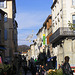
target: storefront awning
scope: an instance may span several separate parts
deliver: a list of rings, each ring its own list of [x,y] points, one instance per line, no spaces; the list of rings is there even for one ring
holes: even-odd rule
[[[52,59],[56,57],[57,56],[53,56],[53,57],[47,59],[47,61],[51,61],[49,60]]]
[[[6,48],[4,47],[0,47],[1,50],[6,50]]]

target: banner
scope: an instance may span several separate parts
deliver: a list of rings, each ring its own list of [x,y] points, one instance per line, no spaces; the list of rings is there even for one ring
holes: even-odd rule
[[[45,34],[43,34],[43,45],[45,45]]]

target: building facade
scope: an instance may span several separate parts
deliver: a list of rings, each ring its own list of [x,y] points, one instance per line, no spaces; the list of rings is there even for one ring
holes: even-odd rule
[[[6,51],[5,46],[4,39],[5,41],[4,34],[4,16],[6,13],[2,10],[0,8],[0,58],[1,56],[4,63],[4,56],[5,58],[4,54],[5,56],[5,49]]]
[[[47,55],[48,53],[48,49],[52,55],[51,51],[52,53],[52,46],[49,41],[49,37],[52,35],[52,25],[51,27],[52,23],[52,16],[50,14],[45,21],[43,25],[44,27],[45,25],[45,39],[46,37],[45,42],[46,44],[45,45],[46,49],[45,47],[46,53]]]
[[[15,0],[0,0],[0,8],[7,13],[7,15],[5,15],[5,20],[6,21],[4,25],[5,26],[5,32],[6,34],[5,34],[6,36],[5,37],[6,39],[5,39],[5,46],[6,46],[5,56],[7,59],[12,60],[14,56],[14,51],[16,51],[17,48],[14,47],[17,46],[17,39],[16,39],[17,37],[16,36],[17,36],[17,26],[15,22],[15,15],[16,15],[16,3],[15,3]],[[15,26],[16,26],[16,29],[15,29]],[[15,35],[15,32],[16,32],[16,35]],[[16,40],[16,42],[13,41]],[[16,30],[16,31],[15,31]],[[15,39],[14,39],[15,38]],[[16,45],[15,45],[16,44]]]
[[[53,0],[53,3],[51,7],[52,11],[52,35],[49,39],[49,40],[52,44],[53,50],[53,55],[56,56],[57,56],[57,67],[58,69],[58,64],[62,64],[64,62],[64,58],[65,56],[69,56],[70,58],[70,62],[71,66],[73,66],[74,68],[75,64],[74,58],[75,56],[75,52],[74,54],[75,50],[74,52],[75,44],[75,34],[74,30],[71,30],[71,28],[68,23],[69,23],[70,20],[70,24],[71,23],[75,24],[75,0]]]
[[[34,44],[32,44],[30,46],[31,52],[31,56],[34,60],[35,55],[35,51]]]

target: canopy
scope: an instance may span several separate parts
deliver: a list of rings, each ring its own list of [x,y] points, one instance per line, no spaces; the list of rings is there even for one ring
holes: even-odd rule
[[[47,59],[47,61],[51,61],[49,60],[52,59],[56,57],[57,56],[53,56],[53,57]]]
[[[6,50],[6,48],[4,47],[0,47],[1,50]]]

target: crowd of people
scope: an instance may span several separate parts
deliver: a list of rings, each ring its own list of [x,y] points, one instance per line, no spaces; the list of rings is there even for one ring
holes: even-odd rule
[[[21,66],[19,68],[21,67],[23,70],[25,74],[26,75],[27,75],[28,70],[29,71],[33,74],[31,75],[44,75],[45,71],[49,70],[49,68],[46,62],[46,65],[38,65],[34,62],[33,61],[32,59],[29,64],[28,66],[27,63],[27,62],[25,57],[23,55],[22,59],[19,60],[23,60],[19,62],[22,62],[20,64]]]
[[[32,72],[32,75],[44,75],[44,73],[46,73],[50,68],[50,67],[47,63],[44,65],[38,65],[31,61],[28,66],[27,63],[27,62],[25,57],[23,57],[25,56],[21,57],[21,54],[18,59],[18,66],[16,62],[15,64],[13,60],[11,64],[8,63],[10,62],[5,61],[3,65],[4,66],[0,65],[0,75],[19,75],[20,73],[20,69],[22,69],[25,75],[27,75],[27,73],[29,70],[31,74]],[[59,70],[61,68],[63,71],[63,75],[73,75],[73,72],[70,66],[69,61],[70,58],[67,56],[65,57],[65,61],[60,67],[59,65]],[[52,67],[51,66],[51,68],[52,68]]]

